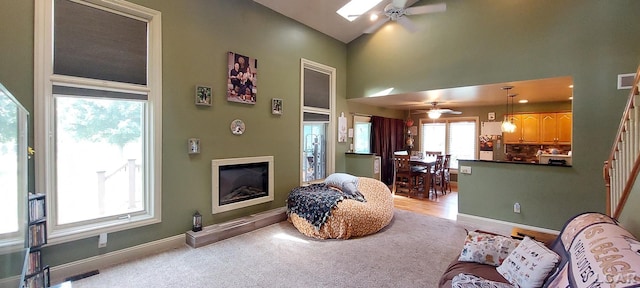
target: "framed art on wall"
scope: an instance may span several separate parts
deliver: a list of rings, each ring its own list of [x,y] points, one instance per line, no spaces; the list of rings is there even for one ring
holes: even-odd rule
[[[207,86],[205,86],[197,85],[195,91],[195,105],[211,106],[212,104],[212,88]]]
[[[272,98],[272,114],[278,115],[282,115],[283,113],[283,100],[278,98]]]
[[[227,72],[228,74],[227,101],[249,104],[256,104],[257,84],[257,76],[258,60],[232,52],[228,52],[228,63]]]

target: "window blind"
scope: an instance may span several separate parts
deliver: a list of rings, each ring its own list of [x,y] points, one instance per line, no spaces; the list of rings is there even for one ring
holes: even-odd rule
[[[147,22],[138,20],[85,5],[66,0],[55,0],[54,5],[54,57],[53,66],[54,74],[80,77],[144,85],[147,85]]]
[[[304,68],[304,106],[311,107],[329,109],[330,107],[330,75],[324,73],[318,72],[314,70]]]

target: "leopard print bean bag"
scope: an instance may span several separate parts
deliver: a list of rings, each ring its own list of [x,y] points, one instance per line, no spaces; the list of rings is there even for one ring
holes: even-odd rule
[[[303,234],[310,237],[321,239],[348,239],[354,237],[360,237],[372,234],[377,232],[388,225],[393,217],[394,208],[392,195],[388,187],[382,182],[372,178],[358,177],[358,183],[357,187],[367,201],[365,202],[349,199],[345,199],[339,202],[336,207],[331,210],[331,214],[320,228],[316,229],[310,222],[294,213],[290,213],[288,220]]]

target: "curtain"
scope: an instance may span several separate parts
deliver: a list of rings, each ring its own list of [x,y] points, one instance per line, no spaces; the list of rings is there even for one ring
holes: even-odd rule
[[[392,159],[394,151],[405,150],[404,141],[404,120],[387,118],[376,116],[372,116],[371,122],[372,124],[372,131],[371,142],[372,152],[381,157],[381,180],[388,185],[392,184],[393,180],[393,166]]]

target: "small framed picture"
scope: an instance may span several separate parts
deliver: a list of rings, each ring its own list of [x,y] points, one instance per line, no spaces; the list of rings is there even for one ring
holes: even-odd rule
[[[283,100],[278,98],[272,98],[272,114],[278,115],[282,115],[283,113]]]
[[[188,153],[191,154],[199,154],[200,152],[200,139],[196,138],[189,138],[188,141]]]
[[[195,104],[197,105],[210,106],[212,105],[212,89],[211,87],[198,85],[197,87],[196,85],[195,96]]]

